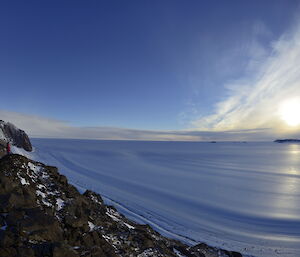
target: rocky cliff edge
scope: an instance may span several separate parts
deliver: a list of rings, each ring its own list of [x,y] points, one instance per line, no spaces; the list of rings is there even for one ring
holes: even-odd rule
[[[30,140],[28,136],[23,130],[19,129],[11,123],[0,120],[0,140],[7,142],[9,142],[14,145],[27,151],[32,151],[32,146]]]

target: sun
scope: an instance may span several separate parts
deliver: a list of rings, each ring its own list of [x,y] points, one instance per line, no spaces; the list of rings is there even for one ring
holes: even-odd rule
[[[289,99],[281,103],[279,107],[279,114],[281,119],[286,122],[287,125],[292,126],[298,126],[300,123],[300,98],[291,98],[293,99]]]

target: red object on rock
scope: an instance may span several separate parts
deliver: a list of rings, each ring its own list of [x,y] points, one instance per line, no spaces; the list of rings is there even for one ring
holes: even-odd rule
[[[7,154],[10,154],[11,152],[11,150],[10,143],[7,143]]]

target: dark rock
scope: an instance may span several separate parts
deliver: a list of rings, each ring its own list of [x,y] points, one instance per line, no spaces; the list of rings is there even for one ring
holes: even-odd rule
[[[243,257],[241,256],[243,255],[238,252],[231,251],[229,257]]]
[[[92,191],[88,190],[86,190],[83,195],[87,197],[88,198],[89,198],[95,202],[103,204],[103,200],[100,195]]]
[[[79,257],[80,255],[74,250],[70,247],[71,246],[60,244],[58,244],[54,246],[53,251],[53,257]]]
[[[33,244],[31,245],[31,249],[32,248],[34,252],[36,257],[53,257],[53,249],[54,245],[53,243],[43,242],[45,243]]]
[[[0,248],[5,248],[9,247],[13,245],[15,240],[14,239],[14,234],[11,232],[7,230],[7,231],[0,230]]]
[[[20,257],[34,257],[36,256],[34,250],[32,248],[26,247],[21,247],[17,249],[17,255]]]
[[[40,241],[49,241],[53,242],[63,240],[63,232],[58,221],[55,217],[45,214],[45,212],[37,208],[26,210],[25,219],[24,217],[19,221],[19,225],[23,231],[27,231],[29,240]]]
[[[4,248],[0,247],[0,256],[3,257],[15,257],[19,256],[17,254],[16,248],[15,250],[13,247],[8,247]]]
[[[65,218],[65,225],[69,227],[76,228],[82,227],[87,224],[88,220],[88,218],[87,217],[79,218],[75,217],[77,216],[67,215]]]

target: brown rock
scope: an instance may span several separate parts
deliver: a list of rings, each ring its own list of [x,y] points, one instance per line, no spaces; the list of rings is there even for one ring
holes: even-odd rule
[[[14,234],[11,232],[7,230],[3,231],[4,230],[0,230],[0,248],[6,248],[11,246],[15,243]]]
[[[0,256],[3,257],[17,257],[17,252],[13,247],[5,248],[0,247]]]
[[[23,247],[21,247],[17,249],[18,255],[18,257],[35,257],[35,254],[34,250],[28,247],[27,248]]]
[[[60,244],[57,244],[59,245],[54,246],[53,253],[53,257],[79,257],[80,255],[69,246],[64,245]]]

